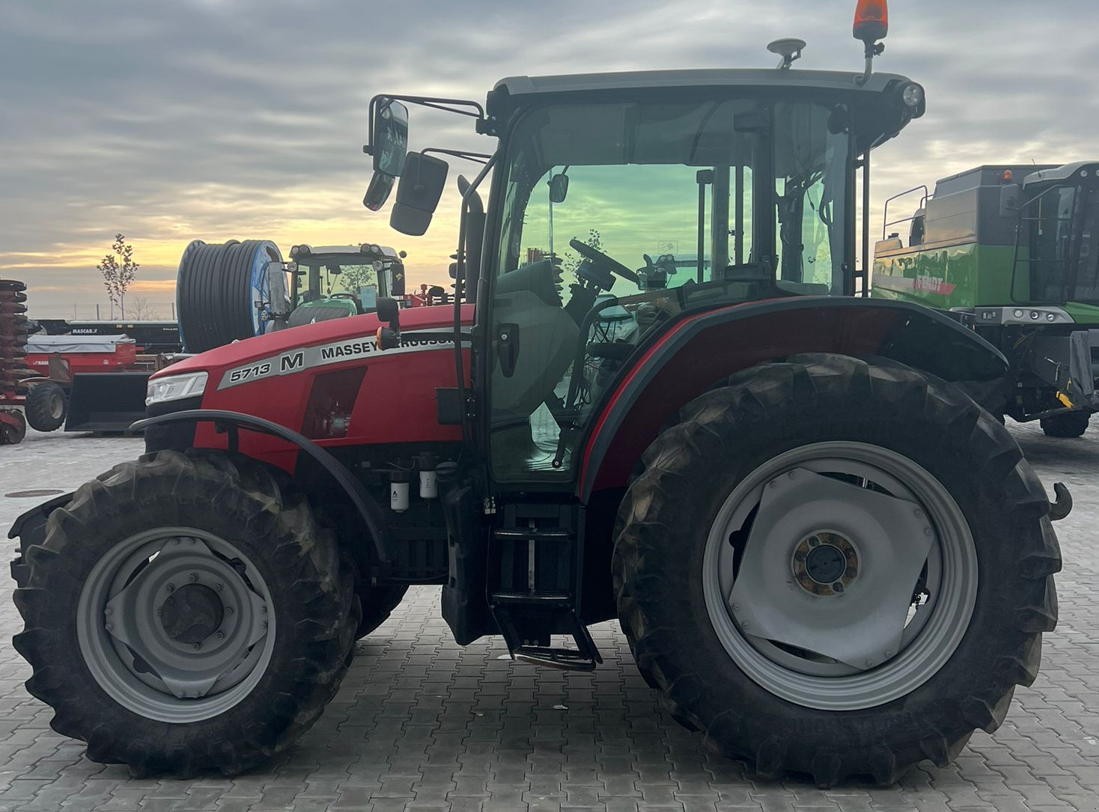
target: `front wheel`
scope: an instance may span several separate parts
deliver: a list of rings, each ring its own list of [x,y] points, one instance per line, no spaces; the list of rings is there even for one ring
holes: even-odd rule
[[[621,621],[641,670],[674,716],[701,730],[721,752],[750,761],[765,777],[804,772],[824,787],[854,775],[888,785],[924,757],[945,765],[961,750],[974,729],[994,730],[1003,720],[1016,684],[1031,684],[1038,670],[1041,632],[1053,629],[1057,615],[1052,581],[1061,564],[1044,491],[1006,430],[957,389],[900,365],[874,365],[844,356],[820,355],[754,368],[692,402],[644,455],[644,471],[632,484],[623,504],[613,566]]]
[[[306,500],[289,479],[245,458],[226,454],[182,454],[166,450],[120,466],[79,488],[70,503],[50,514],[44,544],[28,549],[29,582],[14,595],[26,626],[13,643],[34,669],[26,688],[54,709],[53,729],[86,742],[90,760],[127,763],[136,774],[171,773],[186,776],[212,769],[234,775],[281,752],[310,727],[334,693],[350,660],[360,604],[353,597],[351,573],[341,562],[335,538],[316,522]]]

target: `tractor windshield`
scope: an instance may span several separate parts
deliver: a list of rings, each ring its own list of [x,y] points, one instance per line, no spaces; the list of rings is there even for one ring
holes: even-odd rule
[[[520,348],[514,364],[495,370],[491,395],[496,476],[526,478],[541,471],[554,478],[569,473],[572,449],[601,392],[611,386],[628,353],[650,332],[682,310],[785,295],[839,295],[852,292],[852,273],[846,256],[851,227],[851,149],[846,108],[813,102],[704,99],[699,101],[570,104],[539,108],[525,115],[508,135],[503,162],[501,241],[492,317],[498,329],[515,324]]]
[[[295,306],[337,298],[346,299],[354,303],[360,313],[374,309],[377,297],[387,295],[384,288],[379,291],[379,284],[384,284],[384,271],[380,278],[372,263],[359,255],[312,255],[297,259],[298,268],[295,288]]]

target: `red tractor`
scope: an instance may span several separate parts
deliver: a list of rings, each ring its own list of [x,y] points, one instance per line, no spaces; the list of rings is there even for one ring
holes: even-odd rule
[[[495,147],[472,182],[463,178],[454,306],[404,309],[382,299],[376,312],[251,338],[181,361],[150,379],[145,454],[20,517],[15,599],[26,625],[14,644],[34,668],[27,690],[54,708],[53,729],[86,742],[91,760],[128,763],[138,773],[240,772],[284,750],[312,724],[335,693],[359,638],[382,623],[412,583],[442,586],[442,614],[459,644],[501,634],[514,659],[556,668],[594,669],[601,660],[587,627],[618,617],[643,675],[673,716],[766,777],[803,772],[825,787],[853,775],[888,784],[922,758],[945,766],[978,728],[992,732],[1003,720],[1015,688],[1036,678],[1042,635],[1056,624],[1053,575],[1061,565],[1046,493],[995,412],[1005,395],[1005,357],[950,317],[917,305],[855,297],[867,271],[856,271],[856,175],[862,170],[864,264],[870,152],[924,112],[923,88],[902,76],[870,72],[884,31],[884,2],[860,2],[855,33],[866,42],[867,70],[851,73],[790,69],[804,42],[777,41],[778,70],[712,70],[505,78],[486,102],[379,95],[370,106],[375,176],[365,202],[376,210],[400,179],[391,222],[405,234],[424,234],[446,182],[448,149],[408,153],[407,102],[468,115]]]

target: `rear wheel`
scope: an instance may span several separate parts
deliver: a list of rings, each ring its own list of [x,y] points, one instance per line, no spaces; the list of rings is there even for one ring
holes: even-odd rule
[[[1061,565],[1044,492],[1009,433],[961,392],[902,366],[875,366],[844,356],[806,356],[749,370],[690,404],[644,456],[644,472],[632,483],[622,508],[613,566],[620,615],[639,667],[675,717],[699,729],[723,753],[750,761],[765,777],[804,772],[825,787],[853,775],[889,784],[924,757],[944,765],[960,751],[975,728],[993,731],[1005,716],[1015,685],[1034,681],[1040,658],[1040,632],[1052,629],[1057,617],[1052,575]]]
[[[51,513],[44,544],[29,548],[30,583],[14,595],[26,627],[13,642],[34,669],[27,690],[54,708],[53,729],[86,742],[91,760],[128,763],[137,774],[166,773],[189,775],[212,768],[233,775],[283,751],[312,725],[336,690],[349,662],[358,613],[349,571],[342,566],[334,537],[318,525],[306,501],[290,481],[243,457],[162,452],[122,465],[81,487],[67,506]]]
[[[43,381],[32,384],[27,392],[25,407],[27,420],[31,427],[39,431],[50,432],[60,428],[64,423],[67,410],[67,402],[64,389],[56,383],[51,381]]]
[[[1040,424],[1046,436],[1056,438],[1074,438],[1081,437],[1087,430],[1091,416],[1090,412],[1073,411],[1041,418]]]

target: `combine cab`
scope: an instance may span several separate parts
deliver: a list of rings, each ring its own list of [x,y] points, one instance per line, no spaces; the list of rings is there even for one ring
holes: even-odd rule
[[[923,88],[905,77],[870,71],[885,31],[885,2],[861,0],[854,31],[865,44],[866,69],[852,73],[792,69],[804,42],[772,42],[779,68],[505,78],[480,101],[380,95],[369,106],[375,174],[364,202],[378,210],[397,187],[390,224],[410,236],[427,231],[450,170],[439,154],[482,162],[474,179],[457,178],[462,198],[453,305],[401,309],[393,298],[379,298],[376,313],[309,324],[218,348],[174,365],[150,379],[145,455],[19,518],[16,602],[27,625],[14,644],[35,670],[27,689],[54,708],[53,728],[86,741],[91,759],[128,763],[141,772],[242,771],[283,751],[317,719],[348,666],[354,640],[382,623],[410,583],[442,586],[442,614],[459,644],[498,634],[515,660],[550,668],[596,669],[602,658],[587,627],[618,617],[641,672],[673,716],[763,775],[807,774],[824,787],[851,776],[888,784],[921,759],[949,763],[976,729],[993,730],[1003,721],[1015,686],[1035,679],[1043,634],[1057,621],[1053,577],[1061,563],[1045,491],[989,407],[1009,368],[1001,352],[954,320],[916,304],[857,298],[855,192],[860,167],[865,198],[871,151],[924,112]],[[437,147],[409,153],[408,103],[465,115],[492,146],[484,155]]]
[[[996,412],[1022,422],[1038,419],[1047,435],[1058,437],[1082,436],[1099,401],[1099,163],[1083,162],[1060,166],[982,166],[936,182],[933,196],[922,186],[896,196],[887,201],[883,239],[874,247],[873,296],[947,309],[1004,353],[1012,368]],[[919,207],[912,216],[889,221],[889,205],[919,195]],[[907,234],[885,232],[899,225]]]

